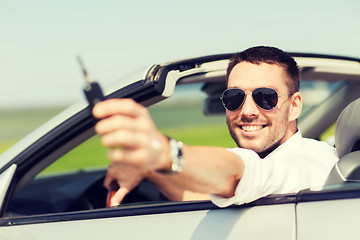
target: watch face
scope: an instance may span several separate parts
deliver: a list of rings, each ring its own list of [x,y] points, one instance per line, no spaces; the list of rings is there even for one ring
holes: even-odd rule
[[[185,161],[183,157],[182,151],[183,143],[178,141],[174,139],[170,139],[170,147],[172,159],[171,172],[176,173],[181,172],[183,168],[184,162]]]

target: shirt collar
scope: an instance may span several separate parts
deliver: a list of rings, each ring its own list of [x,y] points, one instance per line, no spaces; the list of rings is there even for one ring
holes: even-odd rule
[[[292,147],[293,146],[300,146],[298,145],[302,140],[302,135],[300,130],[297,130],[297,132],[274,150],[263,159],[266,159],[273,156],[274,154],[278,154],[285,151],[288,152]]]

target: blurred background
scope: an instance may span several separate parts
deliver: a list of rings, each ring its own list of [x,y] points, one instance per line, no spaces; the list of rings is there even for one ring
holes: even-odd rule
[[[105,86],[116,80],[141,68],[156,63],[203,55],[236,52],[257,45],[269,45],[278,47],[286,51],[332,54],[360,58],[360,49],[359,45],[360,33],[357,26],[360,22],[360,1],[356,0],[337,1],[333,0],[269,1],[264,0],[252,1],[230,0],[219,1],[191,0],[174,1],[157,0],[151,1],[108,0],[0,0],[0,154],[28,133],[65,108],[83,97],[82,93],[83,77],[75,56],[80,54],[91,76]]]

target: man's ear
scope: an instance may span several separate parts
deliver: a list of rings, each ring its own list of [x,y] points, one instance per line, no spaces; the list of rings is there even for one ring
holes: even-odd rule
[[[300,92],[297,92],[293,94],[291,98],[292,101],[291,104],[289,111],[289,121],[291,121],[295,120],[300,116],[302,108],[302,98]]]

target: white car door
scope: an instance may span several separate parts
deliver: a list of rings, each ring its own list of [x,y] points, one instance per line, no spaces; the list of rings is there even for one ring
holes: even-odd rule
[[[270,239],[283,240],[295,239],[295,203],[276,204],[253,206],[238,206],[221,209],[213,208],[209,210],[196,210],[212,205],[208,202],[196,202],[194,203],[171,203],[167,205],[152,205],[141,207],[123,207],[76,213],[76,212],[64,214],[2,219],[0,230],[1,239],[10,239],[14,240],[21,239],[62,239],[73,240],[86,239],[183,239]]]
[[[310,192],[299,195],[299,202],[297,206],[297,240],[322,239],[334,240],[343,239],[358,239],[358,227],[360,224],[359,214],[360,214],[360,184],[348,185],[345,184],[336,189],[318,192]]]

